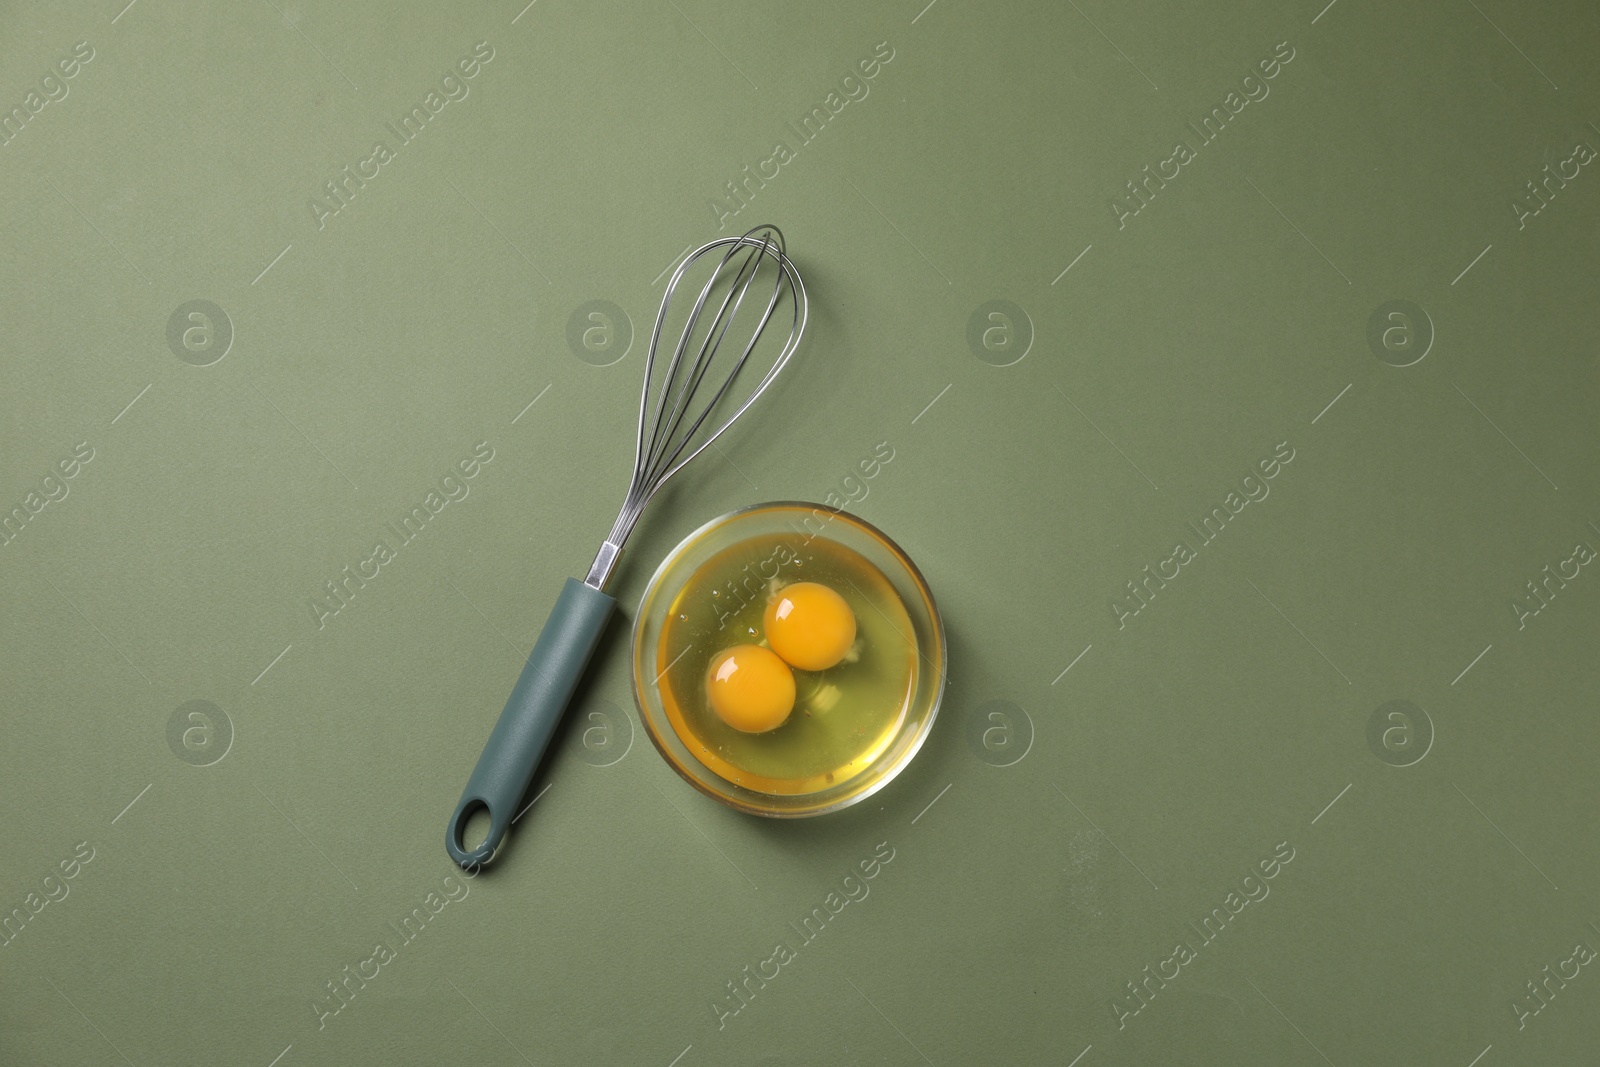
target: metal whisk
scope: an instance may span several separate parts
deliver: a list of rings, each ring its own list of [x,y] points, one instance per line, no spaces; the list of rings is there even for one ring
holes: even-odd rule
[[[446,849],[458,864],[472,869],[490,860],[517,814],[516,810],[616,605],[604,591],[627,541],[648,502],[661,487],[735,422],[773,382],[798,347],[807,321],[807,298],[800,275],[786,255],[782,233],[773,226],[758,226],[741,236],[715,240],[696,249],[678,266],[667,285],[649,343],[640,402],[633,476],[617,517],[582,583],[569,577],[530,654],[447,827]],[[748,395],[720,422],[713,417],[746,367],[786,295],[790,306],[789,329],[775,357]],[[694,303],[663,372],[657,375],[658,351],[674,296],[685,274],[699,261],[721,255]],[[717,356],[727,343],[737,354],[709,399],[697,404]],[[469,849],[463,840],[469,818],[485,808],[491,820],[487,837]],[[744,312],[746,327],[733,329],[754,288],[755,298]],[[768,273],[773,278],[770,292],[754,283]],[[708,304],[717,310],[707,321]]]

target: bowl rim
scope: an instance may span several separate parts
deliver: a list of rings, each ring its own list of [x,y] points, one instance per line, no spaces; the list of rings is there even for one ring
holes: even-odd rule
[[[646,583],[634,615],[629,642],[629,662],[634,702],[644,731],[665,763],[699,792],[741,812],[768,818],[785,819],[809,818],[845,809],[873,796],[900,775],[922,749],[939,715],[948,680],[948,643],[942,614],[925,576],[902,546],[872,523],[841,508],[800,500],[776,500],[747,505],[711,518],[687,534],[665,554]],[[939,651],[935,689],[922,726],[895,767],[864,788],[833,803],[809,810],[777,811],[746,801],[739,793],[758,797],[773,796],[733,783],[727,784],[738,793],[729,794],[714,790],[703,781],[686,771],[665,747],[644,707],[639,664],[639,645],[645,620],[644,603],[657,588],[668,567],[678,560],[687,547],[704,537],[712,528],[726,524],[748,513],[771,510],[799,510],[830,515],[829,522],[840,517],[874,535],[899,559],[926,602]]]

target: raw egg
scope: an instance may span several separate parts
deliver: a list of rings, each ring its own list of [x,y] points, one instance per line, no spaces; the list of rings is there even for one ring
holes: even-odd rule
[[[797,582],[784,587],[770,600],[764,615],[765,634],[771,649],[787,663],[802,670],[815,671],[825,670],[837,664],[844,658],[855,641],[857,626],[853,611],[841,595],[827,586],[813,582]]]
[[[896,586],[878,564],[843,541],[820,536],[798,545],[793,533],[786,530],[758,534],[724,545],[671,584],[675,589],[658,633],[642,639],[635,679],[650,694],[641,698],[641,708],[658,696],[663,717],[661,728],[674,734],[688,751],[694,766],[721,780],[762,794],[793,797],[831,790],[869,771],[905,728],[922,677],[916,626]],[[854,638],[841,661],[824,671],[792,670],[795,702],[786,719],[764,732],[754,732],[712,706],[712,690],[726,683],[713,683],[713,668],[737,645],[758,647],[770,656],[780,650],[763,636],[764,626],[774,636],[787,626],[766,622],[768,607],[786,591],[798,602],[802,581],[840,592],[854,619]],[[842,517],[832,529],[843,530]]]
[[[739,645],[720,652],[712,658],[706,677],[707,698],[712,709],[722,721],[735,729],[748,733],[764,733],[784,724],[795,703],[795,683],[791,668],[770,649],[754,645]]]

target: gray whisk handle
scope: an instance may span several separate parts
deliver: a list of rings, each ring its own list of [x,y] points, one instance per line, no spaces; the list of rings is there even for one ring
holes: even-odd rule
[[[556,602],[487,741],[447,828],[446,848],[453,861],[464,867],[481,866],[493,856],[517,814],[517,809],[615,607],[614,598],[570,577]],[[474,849],[465,848],[464,835],[469,818],[480,808],[486,808],[491,820],[488,836]]]

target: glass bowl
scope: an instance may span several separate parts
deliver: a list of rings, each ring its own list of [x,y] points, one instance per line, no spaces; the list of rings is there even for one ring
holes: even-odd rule
[[[646,732],[667,763],[699,791],[743,812],[775,818],[807,817],[838,810],[867,798],[885,786],[908,764],[928,736],[938,711],[945,683],[947,648],[942,621],[929,588],[915,565],[892,540],[862,519],[833,508],[800,502],[772,502],[744,508],[716,518],[694,531],[666,556],[647,586],[635,617],[632,645],[633,690]],[[693,576],[709,561],[746,541],[776,538],[800,554],[819,539],[859,554],[888,582],[910,622],[909,643],[914,646],[909,683],[898,720],[849,775],[811,788],[762,791],[732,778],[768,779],[742,774],[708,749],[668,707],[659,687],[673,663],[662,664],[662,634]],[[899,630],[902,626],[883,614],[883,621]]]

